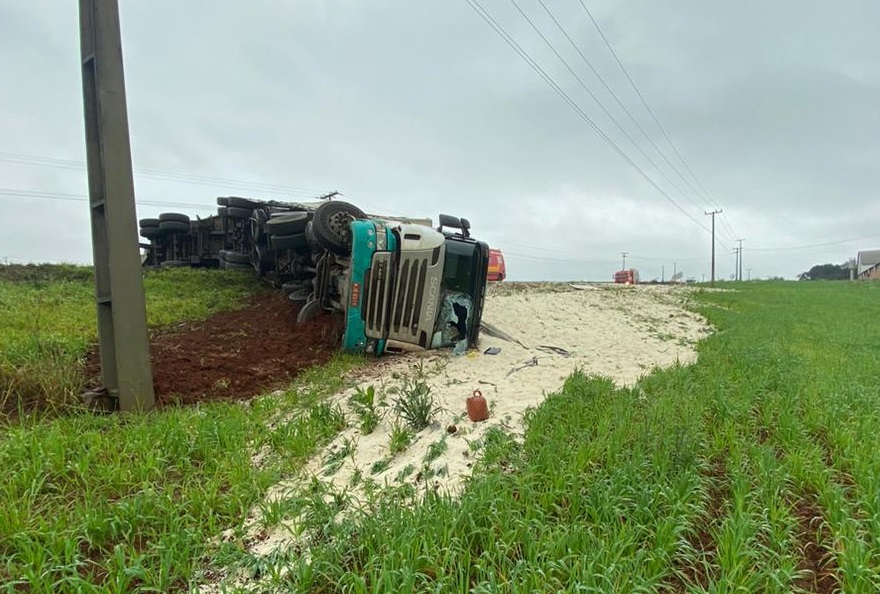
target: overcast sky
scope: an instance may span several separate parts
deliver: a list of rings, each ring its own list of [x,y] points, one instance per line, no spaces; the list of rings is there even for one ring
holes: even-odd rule
[[[466,0],[385,1],[319,0],[189,1],[120,1],[129,119],[139,218],[169,211],[210,216],[220,195],[299,200],[335,189],[368,212],[435,218],[441,212],[468,217],[475,235],[504,250],[511,280],[607,280],[625,261],[647,280],[680,271],[699,280],[710,272],[711,219],[703,213],[717,209],[716,277],[727,278],[734,272],[736,238],[744,241],[743,276],[792,278],[814,264],[846,261],[860,250],[880,247],[880,166],[880,4],[875,0],[840,2],[750,0],[733,2],[630,0],[480,0],[480,5],[566,97],[567,101],[503,40]],[[77,2],[57,0],[0,2],[0,262],[91,262],[80,69]],[[658,128],[600,35],[600,29],[666,133]]]

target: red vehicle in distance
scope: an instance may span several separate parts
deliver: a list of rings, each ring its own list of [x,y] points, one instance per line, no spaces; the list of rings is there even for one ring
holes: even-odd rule
[[[639,278],[638,270],[635,269],[619,270],[614,275],[614,283],[631,285],[634,284],[638,284]]]
[[[506,277],[506,268],[503,254],[500,249],[490,248],[489,251],[489,259],[487,275],[487,281],[503,281]]]

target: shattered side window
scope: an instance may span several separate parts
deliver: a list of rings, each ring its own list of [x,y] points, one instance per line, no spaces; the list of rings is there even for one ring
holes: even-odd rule
[[[454,354],[463,354],[467,348],[468,342],[468,330],[472,321],[473,309],[473,300],[465,293],[447,293],[443,300],[437,320],[434,334],[432,338],[431,348],[447,347],[454,346]]]

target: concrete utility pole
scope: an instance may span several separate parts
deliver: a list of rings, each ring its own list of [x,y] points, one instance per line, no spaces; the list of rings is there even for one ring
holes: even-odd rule
[[[743,250],[742,243],[745,239],[735,239],[739,244],[737,252],[737,268],[736,272],[738,281],[743,281],[742,274],[742,256]]]
[[[103,384],[109,397],[106,406],[126,411],[149,410],[155,406],[146,324],[145,302],[138,239],[122,56],[118,5],[117,0],[79,0],[82,77],[92,239],[95,274],[99,345]]]
[[[703,213],[712,217],[711,233],[712,237],[711,254],[711,286],[715,287],[714,286],[715,280],[715,215],[720,213],[723,211],[720,209],[709,212]]]
[[[628,252],[621,252],[622,260],[622,266],[621,270],[626,270],[626,258],[628,254]]]

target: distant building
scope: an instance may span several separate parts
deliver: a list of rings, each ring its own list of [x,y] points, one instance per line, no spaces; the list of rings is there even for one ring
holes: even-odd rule
[[[858,279],[880,279],[880,249],[858,252],[856,263],[856,274]]]

